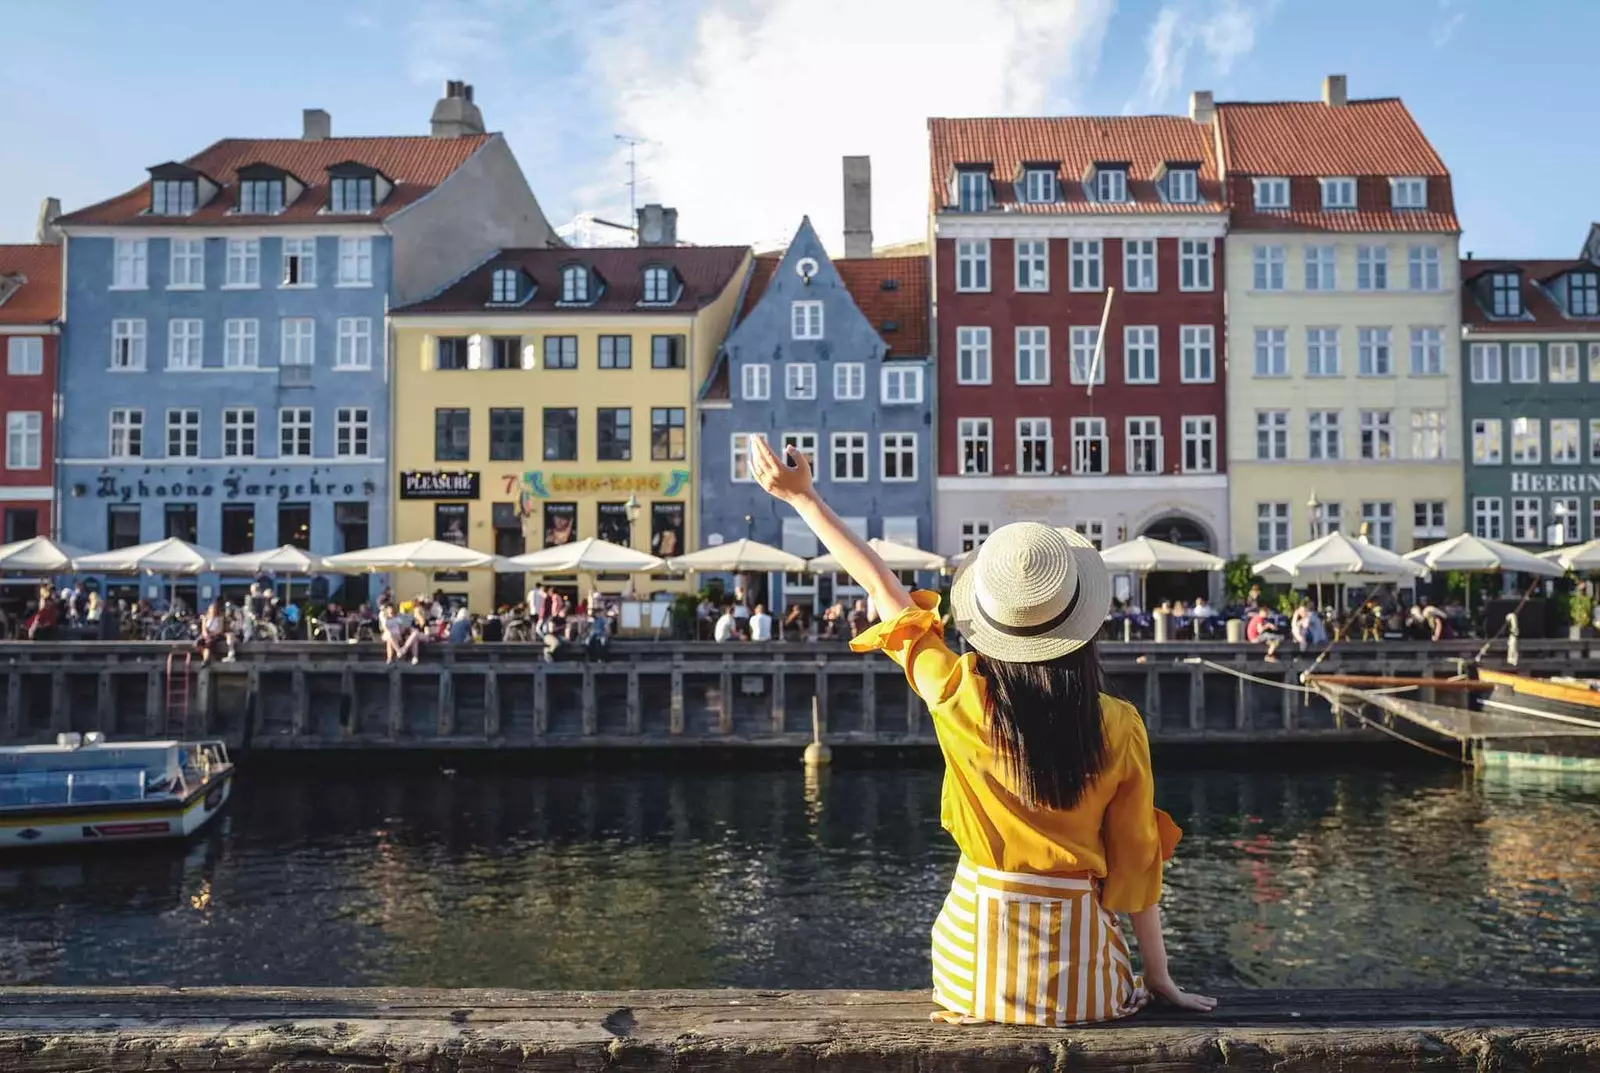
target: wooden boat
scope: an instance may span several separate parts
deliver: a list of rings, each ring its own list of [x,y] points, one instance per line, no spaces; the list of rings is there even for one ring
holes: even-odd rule
[[[1593,728],[1600,729],[1600,681],[1573,677],[1531,678],[1506,671],[1481,668],[1477,670],[1477,679],[1494,687],[1481,701],[1484,710],[1508,712]]]
[[[0,851],[35,846],[182,838],[200,829],[222,809],[229,797],[234,769],[223,742],[142,741],[107,743],[99,733],[81,734],[59,734],[55,744],[0,748]]]

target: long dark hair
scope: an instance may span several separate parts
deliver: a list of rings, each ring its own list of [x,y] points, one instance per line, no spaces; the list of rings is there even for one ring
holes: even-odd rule
[[[1039,808],[1068,809],[1075,806],[1106,764],[1106,750],[1099,699],[1106,685],[1094,641],[1075,651],[1049,661],[1033,663],[1010,662],[978,656],[977,669],[987,682],[987,709],[998,753],[1004,758],[1012,784],[1026,804]]]

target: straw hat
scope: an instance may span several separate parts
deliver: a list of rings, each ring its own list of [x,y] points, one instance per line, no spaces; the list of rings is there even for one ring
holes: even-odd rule
[[[956,626],[975,650],[990,658],[1012,662],[1044,662],[1075,651],[1093,639],[1103,625],[1111,603],[1110,575],[1099,553],[1083,535],[1033,522],[1010,523],[996,530],[954,575],[950,597]]]

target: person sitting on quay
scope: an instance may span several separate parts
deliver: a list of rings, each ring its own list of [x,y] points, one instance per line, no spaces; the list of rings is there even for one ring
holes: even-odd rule
[[[807,638],[810,629],[809,614],[803,604],[796,603],[790,606],[782,621],[781,634],[784,639],[798,642],[803,641]]]
[[[1130,703],[1108,695],[1094,642],[1111,602],[1111,574],[1087,537],[1036,523],[1014,523],[998,528],[954,576],[950,597],[957,623],[974,652],[958,656],[945,643],[935,592],[908,592],[895,573],[816,493],[805,456],[789,447],[781,460],[764,438],[751,437],[750,468],[761,488],[793,508],[871,600],[883,621],[851,640],[853,651],[885,653],[904,669],[908,682],[928,707],[946,761],[943,823],[962,853],[949,896],[932,930],[934,1020],[958,1025],[994,1021],[1058,1027],[1129,1016],[1156,996],[1184,1010],[1210,1011],[1216,1000],[1182,990],[1169,972],[1159,906],[1164,862],[1174,854],[1182,831],[1157,807],[1144,719]],[[1143,977],[1133,974],[1131,955],[1115,913],[1129,913],[1144,966]],[[1027,972],[997,971],[993,965],[1028,966]]]
[[[225,648],[225,653],[221,661],[228,664],[236,660],[234,638],[228,627],[227,617],[223,601],[219,598],[211,602],[202,618],[199,636],[196,640],[196,647],[201,653],[203,667],[210,665],[213,655],[218,648]]]
[[[421,636],[413,613],[409,613],[405,610],[398,612],[391,606],[386,605],[382,609],[386,663],[392,663],[397,659],[409,658],[414,665],[419,662],[418,646]]]
[[[749,620],[749,639],[753,642],[767,642],[772,640],[772,618],[763,604],[757,603]]]
[[[724,607],[722,615],[716,621],[713,634],[713,640],[719,643],[739,640],[737,620],[734,609],[734,605],[729,604]]]
[[[1246,640],[1250,643],[1260,643],[1266,645],[1266,650],[1265,662],[1277,662],[1277,651],[1282,641],[1282,637],[1279,633],[1269,610],[1258,602],[1257,606],[1248,619],[1246,627]]]
[[[610,617],[603,613],[590,613],[587,638],[585,645],[587,658],[592,661],[603,659],[609,644],[612,625]],[[592,610],[600,610],[594,607],[591,601]]]
[[[1215,617],[1217,613],[1204,596],[1196,597],[1190,612],[1191,617],[1198,619],[1207,619]]]
[[[462,604],[456,610],[450,622],[447,638],[450,644],[463,644],[471,642],[473,634],[473,624],[471,615],[466,605]]]

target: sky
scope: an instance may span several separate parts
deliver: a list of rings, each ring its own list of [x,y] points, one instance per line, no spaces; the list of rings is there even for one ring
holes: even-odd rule
[[[1351,97],[1401,96],[1452,172],[1466,250],[1482,256],[1574,257],[1600,207],[1591,196],[1600,159],[1593,123],[1592,42],[1600,36],[1600,5],[1563,0],[810,0],[277,0],[266,6],[166,0],[154,7],[115,0],[0,0],[6,52],[0,82],[0,242],[30,242],[41,198],[59,196],[69,211],[138,185],[149,166],[191,155],[222,136],[299,136],[302,108],[328,109],[335,135],[424,133],[446,77],[471,82],[489,129],[503,131],[553,225],[585,212],[620,221],[628,219],[628,147],[618,136],[637,139],[637,201],[676,206],[682,240],[779,246],[808,213],[831,250],[842,246],[841,156],[872,157],[874,230],[878,244],[924,238],[928,197],[926,116],[1016,114],[1137,114],[1186,111],[1190,90],[1212,89],[1219,100],[1317,99],[1324,74],[1346,73]]]

